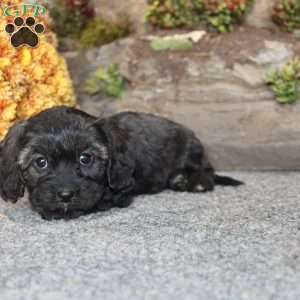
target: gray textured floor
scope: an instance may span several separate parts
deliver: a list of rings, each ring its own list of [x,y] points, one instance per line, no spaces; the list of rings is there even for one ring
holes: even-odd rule
[[[116,209],[109,212],[92,215],[68,222],[62,221],[47,222],[31,211],[26,200],[13,205],[0,202],[0,300],[23,299],[75,300],[106,299],[153,299],[157,300],[196,299],[210,300],[217,299],[235,300],[300,299],[300,173],[258,173],[244,174],[234,174],[246,181],[247,185],[238,189],[230,188],[219,188],[212,194],[177,194],[169,192],[154,196],[139,197],[131,208],[122,210]]]

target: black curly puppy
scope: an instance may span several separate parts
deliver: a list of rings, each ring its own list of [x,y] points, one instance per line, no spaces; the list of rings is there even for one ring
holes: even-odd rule
[[[1,145],[0,168],[0,192],[3,199],[15,202],[22,197],[26,186],[29,193],[29,198],[33,208],[47,219],[74,218],[87,213],[108,209],[114,206],[126,207],[131,203],[133,196],[144,193],[156,193],[168,188],[176,191],[203,192],[213,190],[215,184],[236,186],[243,183],[233,179],[216,175],[213,168],[206,158],[203,147],[192,131],[178,124],[163,118],[149,114],[129,112],[120,113],[111,117],[98,120],[94,117],[73,108],[57,107],[45,111],[26,121],[19,123],[11,128]]]

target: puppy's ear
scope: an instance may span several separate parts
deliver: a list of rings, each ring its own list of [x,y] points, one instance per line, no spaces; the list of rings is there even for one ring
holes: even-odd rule
[[[115,191],[119,191],[130,190],[134,183],[133,174],[135,166],[133,158],[130,155],[128,148],[129,144],[128,135],[123,129],[119,128],[112,123],[107,120],[109,119],[103,119],[95,123],[98,133],[102,138],[105,142],[108,152],[107,180],[110,188]]]
[[[21,172],[18,165],[18,158],[20,151],[20,138],[23,136],[26,122],[20,122],[11,127],[3,141],[1,142],[0,151],[0,194],[2,198],[6,201],[10,201],[14,203],[21,197],[24,195],[24,185],[22,177]]]

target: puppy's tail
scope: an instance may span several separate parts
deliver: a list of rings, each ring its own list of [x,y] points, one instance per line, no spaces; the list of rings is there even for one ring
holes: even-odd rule
[[[215,175],[215,183],[216,185],[229,186],[239,186],[244,184],[244,182],[239,181],[230,177],[225,176]]]

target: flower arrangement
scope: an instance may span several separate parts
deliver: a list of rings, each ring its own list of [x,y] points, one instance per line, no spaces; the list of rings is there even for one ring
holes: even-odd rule
[[[295,29],[299,29],[300,27],[300,0],[277,0],[273,7],[272,16],[273,21],[279,26],[289,31],[293,31]]]
[[[11,46],[9,36],[2,30],[0,30],[0,140],[4,137],[9,127],[19,120],[25,119],[45,109],[58,105],[75,105],[75,98],[71,82],[64,59],[58,54],[55,48],[56,42],[53,34],[46,28],[46,33],[40,36],[40,45],[36,48],[21,47],[16,49]],[[6,17],[2,16],[0,20],[0,28],[4,28],[7,23],[13,21],[13,17]],[[19,0],[3,0],[2,5],[17,5],[23,2]],[[44,17],[39,17],[38,21],[46,24],[50,21]]]
[[[242,18],[249,10],[254,0],[191,0],[187,1],[181,0],[152,0],[150,3],[146,18],[149,23],[155,27],[166,28],[191,27],[204,23],[211,25],[220,32],[226,32],[232,30],[234,24],[241,22]]]

